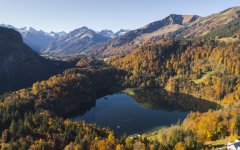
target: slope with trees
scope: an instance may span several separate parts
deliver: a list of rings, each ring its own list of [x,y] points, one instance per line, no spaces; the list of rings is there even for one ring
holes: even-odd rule
[[[121,83],[120,74],[125,73],[106,65],[102,65],[99,70],[97,66],[91,66],[84,68],[69,69],[60,74],[51,77],[48,80],[34,83],[30,89],[22,89],[18,91],[2,96],[0,103],[0,120],[1,124],[0,129],[1,135],[0,142],[1,140],[0,148],[25,149],[62,149],[71,142],[77,144],[77,147],[83,149],[89,149],[91,145],[93,145],[104,140],[110,143],[105,143],[105,145],[113,146],[117,143],[113,134],[110,130],[102,128],[83,122],[75,122],[63,118],[77,110],[79,112],[84,111],[84,103],[94,102],[98,96],[105,92],[115,91]]]
[[[239,74],[240,66],[240,42],[235,42],[227,43],[208,39],[202,40],[204,39],[187,40],[183,39],[178,41],[170,40],[162,40],[157,43],[153,43],[145,45],[137,49],[128,55],[111,59],[109,63],[118,68],[128,72],[125,78],[125,85],[134,87],[139,86],[145,88],[153,87],[164,88],[169,91],[177,93],[184,93],[209,100],[216,102],[224,106],[218,110],[204,113],[192,113],[185,119],[181,125],[162,130],[156,133],[155,140],[153,140],[147,136],[146,137],[152,141],[153,141],[157,140],[160,145],[172,149],[181,145],[186,148],[195,149],[188,146],[194,144],[201,147],[201,145],[208,141],[212,141],[226,138],[235,139],[239,136],[240,126],[239,112],[240,104],[240,78]],[[191,141],[188,135],[191,135],[192,134],[196,141]]]
[[[11,90],[15,90],[19,88],[30,86],[34,81],[46,79],[50,76],[60,71],[58,68],[59,62],[54,62],[41,57],[24,43],[20,34],[16,30],[0,27],[0,84],[0,92],[5,92]]]
[[[222,43],[211,40],[201,41],[203,40],[185,40],[179,41],[163,40],[158,43],[154,43],[142,46],[130,54],[123,57],[119,57],[109,60],[109,63],[120,69],[128,71],[125,84],[129,86],[156,87],[161,87],[173,92],[179,92],[189,94],[207,99],[216,100],[222,100],[232,95],[233,99],[237,100],[239,84],[239,42],[227,44],[228,43]]]

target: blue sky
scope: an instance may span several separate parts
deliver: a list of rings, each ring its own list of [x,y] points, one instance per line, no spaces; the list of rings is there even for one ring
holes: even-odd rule
[[[67,31],[67,32],[82,26],[86,26],[95,30],[109,29],[116,31],[122,28],[125,29],[135,29],[143,26],[151,22],[159,20],[171,14],[196,14],[202,16],[206,16],[226,9],[235,6],[240,6],[240,0],[0,0],[1,3],[0,8],[0,23],[10,24],[19,27],[29,26],[46,31]]]

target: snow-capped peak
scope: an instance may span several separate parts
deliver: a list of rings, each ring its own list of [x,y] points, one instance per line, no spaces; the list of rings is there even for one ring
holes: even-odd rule
[[[17,28],[13,26],[4,24],[0,24],[0,26],[13,29],[19,32],[22,36],[24,42],[29,45],[32,49],[36,51],[40,51],[45,48],[53,41],[58,38],[65,36],[67,34],[64,32],[51,32],[49,33],[42,30],[37,30],[31,27],[27,27]]]
[[[125,34],[129,31],[131,30],[121,29],[115,33],[117,36],[121,36]]]
[[[101,31],[100,30],[99,34],[105,37],[112,38],[116,37],[115,36],[115,33],[113,31],[106,29],[105,29]]]
[[[101,35],[106,37],[113,38],[124,35],[125,33],[129,31],[130,30],[126,30],[122,29],[118,31],[115,33],[113,31],[106,29],[103,30],[98,33],[101,34]]]

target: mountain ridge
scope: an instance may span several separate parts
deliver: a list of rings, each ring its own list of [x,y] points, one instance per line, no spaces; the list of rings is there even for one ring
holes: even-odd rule
[[[55,58],[57,57],[61,58],[66,57],[71,57],[84,51],[89,47],[96,44],[102,43],[124,34],[128,30],[123,30],[123,29],[115,33],[113,31],[106,29],[99,32],[96,31],[89,28],[85,26],[82,27],[74,30],[70,32],[64,36],[53,41],[42,53],[43,56],[51,57]]]
[[[44,55],[55,56],[59,57],[64,56],[69,56],[69,52],[72,55],[79,53],[84,50],[89,46],[97,43],[105,41],[111,39],[98,33],[93,30],[86,27],[81,27],[70,32],[63,37],[61,38],[59,38],[52,42],[43,52]]]
[[[197,38],[205,35],[216,29],[220,28],[229,23],[235,19],[239,19],[240,13],[240,6],[236,7],[233,7],[218,13],[213,14],[206,17],[202,17],[195,15],[182,15],[172,14],[162,20],[153,22],[141,28],[134,30],[130,31],[126,34],[122,36],[109,41],[98,45],[94,45],[88,48],[84,53],[90,55],[96,56],[97,57],[106,58],[118,56],[122,56],[128,54],[136,48],[144,44],[145,43],[158,41],[164,38],[183,38],[181,37],[190,38]]]
[[[151,41],[155,38],[160,37],[158,36],[163,37],[181,28],[184,28],[186,25],[195,21],[201,17],[194,15],[180,15],[172,14],[167,17],[161,20],[153,22],[141,28],[127,32],[125,35],[119,37],[102,44],[93,46],[88,48],[84,53],[96,56],[103,57],[107,57],[117,55],[123,55],[128,53],[140,45],[146,42]]]
[[[31,85],[34,81],[45,79],[51,75],[57,72],[57,66],[53,63],[46,59],[40,56],[24,43],[21,34],[13,29],[6,28],[0,26],[0,77],[1,75],[0,82],[1,86],[0,92],[11,90],[13,90]]]
[[[125,55],[129,53],[136,48],[146,43],[158,41],[164,38],[197,38],[206,35],[212,31],[222,27],[235,19],[238,19],[240,15],[240,7],[232,7],[221,12],[210,15],[206,17],[202,17],[195,15],[187,15],[171,14],[165,18],[148,24],[142,27],[135,30],[127,31],[129,30],[121,30],[115,33],[112,31],[107,29],[100,31],[95,31],[86,27],[79,28],[72,31],[67,34],[61,33],[56,33],[62,35],[54,39],[50,38],[51,39],[46,38],[49,42],[45,44],[45,48],[40,51],[44,57],[45,56],[56,59],[57,58],[71,57],[75,55],[82,54],[91,55],[95,57],[105,58]],[[55,33],[51,31],[50,37],[54,35]],[[36,32],[35,30],[30,28],[31,32]],[[25,39],[25,35],[22,31],[23,39]],[[73,33],[79,32],[79,36]],[[27,41],[24,43],[31,43],[32,41]],[[29,35],[30,39],[35,39]],[[41,29],[39,32],[44,33]]]
[[[67,33],[63,32],[53,32],[53,31],[49,33],[42,30],[39,30],[39,31],[31,27],[27,27],[17,28],[11,25],[3,24],[0,25],[2,27],[10,28],[15,30],[19,32],[22,36],[24,42],[35,51],[39,53],[40,52],[48,46],[52,41],[65,35]]]
[[[178,34],[177,32],[178,36],[191,37],[199,37],[203,36],[207,34],[213,30],[220,28],[226,24],[227,24],[234,20],[235,19],[239,19],[240,15],[240,6],[236,7],[233,7],[225,10],[218,13],[213,14],[206,17],[203,17],[198,20],[198,21],[191,24],[184,30],[179,32]]]

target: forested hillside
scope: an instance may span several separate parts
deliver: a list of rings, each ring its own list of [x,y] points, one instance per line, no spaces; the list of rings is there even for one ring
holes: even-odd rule
[[[224,100],[230,103],[234,103],[234,101],[239,99],[238,95],[240,83],[239,70],[240,70],[239,51],[240,46],[239,42],[227,44],[211,40],[201,41],[203,40],[188,41],[184,40],[180,41],[162,40],[161,42],[144,45],[125,57],[116,57],[108,62],[120,69],[128,71],[128,75],[125,77],[126,81],[126,85],[132,86],[151,87],[161,87],[173,92],[178,92],[185,93],[199,97],[212,100]]]
[[[140,138],[132,138],[124,136],[116,138],[113,132],[108,129],[100,128],[96,125],[90,124],[83,122],[74,122],[64,118],[69,115],[76,112],[80,113],[86,111],[84,107],[86,103],[95,103],[96,97],[100,97],[102,93],[114,91],[124,86],[124,81],[125,71],[119,70],[112,67],[90,57],[85,57],[76,62],[76,69],[69,69],[58,75],[52,77],[45,81],[38,82],[34,83],[32,87],[28,89],[24,89],[2,96],[0,106],[0,121],[3,123],[0,129],[2,134],[0,147],[4,149],[6,148],[15,149],[61,149],[65,148],[86,149],[133,149],[140,146],[144,149],[171,149],[182,143],[187,149],[198,149],[203,147],[204,135],[203,140],[198,139],[196,131],[202,132],[202,129],[195,129],[191,130],[187,128],[188,123],[169,130],[169,134],[165,135],[168,141],[162,142],[160,137],[158,141],[150,141],[143,136]],[[231,131],[222,134],[222,136],[226,136],[233,132]],[[193,113],[188,120],[195,118]],[[237,125],[231,130],[238,130]],[[232,116],[229,116],[231,121]],[[87,66],[85,64],[92,64]],[[194,119],[192,122],[195,123]]]
[[[0,129],[1,134],[0,143],[1,141],[0,148],[4,149],[8,148],[13,149],[62,149],[71,142],[74,142],[79,149],[87,149],[102,142],[109,147],[114,148],[117,142],[114,137],[113,133],[106,129],[99,128],[95,125],[88,124],[84,122],[73,122],[70,120],[65,120],[63,117],[68,115],[77,110],[78,113],[85,111],[83,107],[85,103],[95,103],[96,97],[101,96],[101,93],[113,91],[120,87],[121,76],[122,72],[108,66],[102,65],[99,70],[94,66],[90,66],[86,68],[78,68],[66,70],[63,74],[56,75],[45,81],[38,82],[34,83],[32,87],[28,89],[23,89],[1,97],[0,106],[0,120],[1,124]]]
[[[240,20],[238,19],[236,19],[234,20],[228,24],[225,25],[221,28],[214,30],[203,37],[206,38],[211,38],[215,39],[214,38],[218,39],[225,38],[230,38],[230,37],[238,39],[240,38]]]
[[[18,89],[19,88],[30,86],[34,82],[38,80],[42,80],[47,78],[52,75],[58,72],[57,64],[53,62],[41,57],[24,43],[20,34],[16,30],[0,27],[0,83],[0,93]]]
[[[142,46],[130,54],[123,57],[119,57],[109,60],[109,63],[118,68],[129,72],[125,77],[125,85],[130,86],[139,86],[145,88],[153,87],[164,88],[169,91],[176,93],[184,93],[216,102],[224,106],[220,110],[214,111],[210,111],[206,113],[192,113],[184,120],[183,124],[171,127],[167,129],[161,130],[155,134],[156,140],[164,146],[173,148],[177,142],[171,141],[177,137],[178,144],[175,146],[180,146],[188,148],[191,141],[187,134],[190,129],[194,136],[195,135],[198,142],[204,143],[208,141],[212,141],[227,138],[232,139],[230,140],[236,139],[239,134],[240,120],[239,116],[240,100],[240,78],[239,74],[240,68],[240,43],[236,42],[230,43],[220,42],[213,40],[181,40],[177,41],[169,40],[161,40],[163,41]]]

